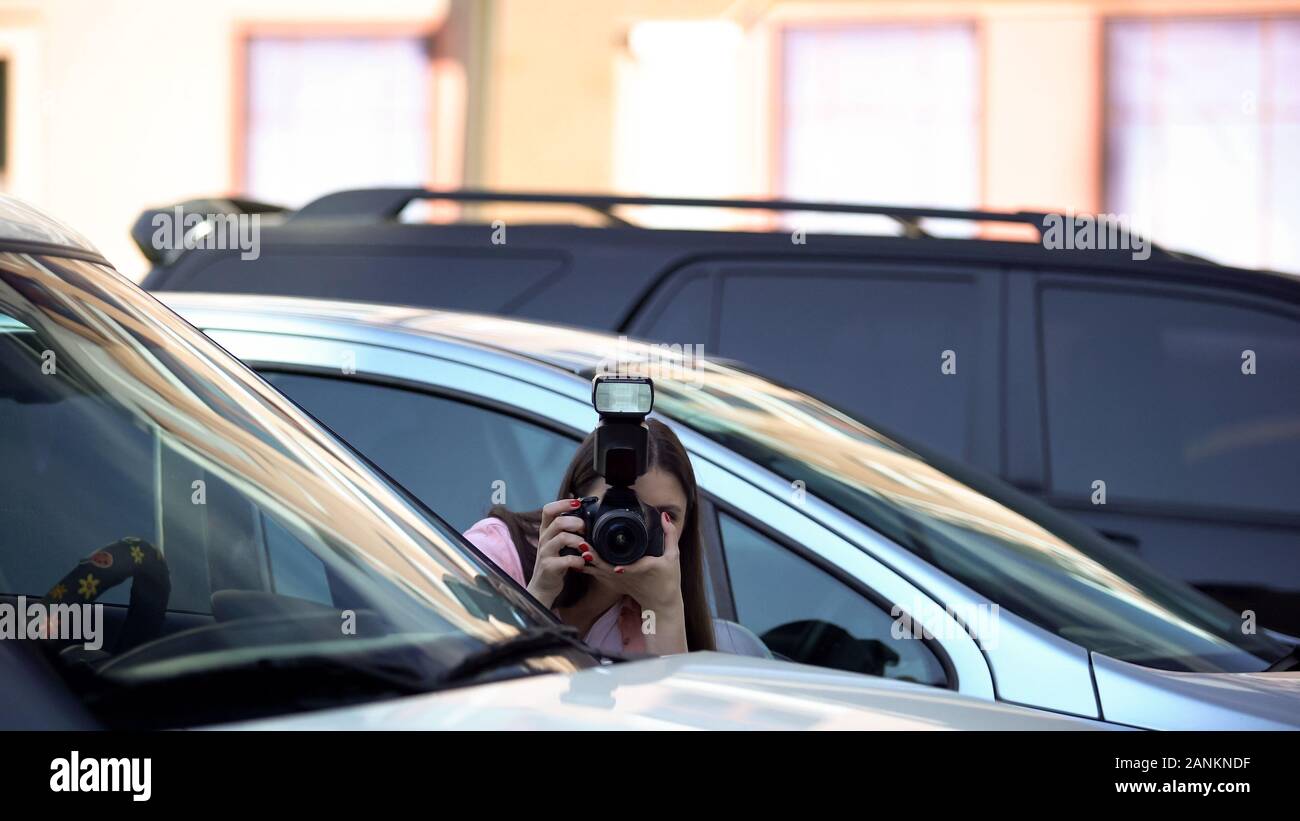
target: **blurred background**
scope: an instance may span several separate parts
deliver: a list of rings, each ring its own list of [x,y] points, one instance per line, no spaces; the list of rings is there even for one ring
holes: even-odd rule
[[[1300,0],[1080,0],[1076,2],[849,0],[333,0],[0,0],[0,187],[74,224],[126,273],[139,279],[147,265],[127,233],[141,210],[200,196],[240,194],[295,207],[339,188],[388,184],[697,196],[773,196],[826,200],[1124,214],[1158,242],[1227,263],[1299,271],[1300,162]],[[738,219],[718,213],[711,225]]]

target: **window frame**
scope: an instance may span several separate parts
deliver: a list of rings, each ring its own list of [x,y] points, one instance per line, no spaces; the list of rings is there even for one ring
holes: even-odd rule
[[[1043,306],[1044,293],[1049,289],[1083,291],[1119,298],[1125,295],[1138,295],[1265,312],[1290,320],[1300,328],[1300,305],[1254,292],[1243,286],[1232,288],[1208,284],[1140,279],[1130,276],[1098,276],[1065,271],[1038,271],[1032,284],[1031,315],[1023,319],[1033,337],[1033,392],[1040,432],[1035,456],[1031,457],[1037,466],[1038,487],[1032,491],[1048,504],[1059,509],[1132,515],[1138,517],[1233,525],[1281,526],[1300,529],[1300,513],[1247,509],[1226,505],[1210,506],[1198,503],[1172,502],[1108,497],[1105,506],[1092,505],[1088,494],[1082,490],[1075,494],[1059,492],[1052,485],[1050,454],[1051,419],[1047,401],[1047,353],[1046,346],[1047,320]]]
[[[823,559],[820,555],[772,528],[764,521],[736,507],[710,497],[711,530],[716,531],[718,540],[717,550],[721,554],[725,566],[725,545],[721,545],[721,528],[719,514],[726,514],[836,581],[888,616],[896,605],[906,615],[908,611],[900,604],[894,604],[866,584]],[[921,637],[921,641],[936,659],[943,671],[946,681],[941,689],[959,691],[959,677],[955,666],[939,639]],[[734,594],[728,569],[723,580],[726,601],[732,602],[732,619],[743,625],[735,616]]]

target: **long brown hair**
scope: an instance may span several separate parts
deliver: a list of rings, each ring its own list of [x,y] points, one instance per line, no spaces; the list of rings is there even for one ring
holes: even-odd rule
[[[675,477],[685,492],[687,504],[683,520],[678,523],[683,606],[688,649],[693,651],[714,649],[714,628],[707,602],[703,562],[703,549],[699,519],[698,488],[688,455],[673,431],[657,419],[648,419],[647,469],[660,469]],[[519,513],[496,504],[487,513],[506,524],[520,559],[526,581],[530,580],[536,560],[542,513],[538,510]],[[563,477],[556,498],[580,498],[601,479],[594,469],[595,438],[592,432],[580,444]],[[591,585],[591,578],[580,574],[566,574],[564,585],[554,604],[559,607],[571,606],[585,595]]]

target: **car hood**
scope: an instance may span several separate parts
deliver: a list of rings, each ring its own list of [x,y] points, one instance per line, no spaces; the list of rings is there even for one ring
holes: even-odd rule
[[[1143,728],[1165,730],[1207,729],[1212,730],[1300,730],[1300,672],[1258,673],[1185,673],[1153,669],[1093,653],[1093,660],[1097,689],[1105,719]]]
[[[352,707],[225,725],[213,729],[407,729],[416,730],[513,729],[659,730],[663,729],[774,730],[851,729],[866,730],[1063,730],[1107,728],[1096,722],[986,701],[930,687],[757,658],[702,652],[595,667],[569,674],[544,674]]]

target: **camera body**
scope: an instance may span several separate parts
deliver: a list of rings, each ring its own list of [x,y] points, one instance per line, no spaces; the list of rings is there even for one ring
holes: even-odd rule
[[[610,486],[603,498],[593,496],[582,498],[580,508],[569,514],[582,519],[587,541],[604,561],[612,565],[628,565],[645,556],[662,556],[664,552],[664,536],[657,509],[641,502],[631,489]],[[560,552],[576,552],[571,547]]]
[[[593,404],[600,417],[594,435],[594,470],[605,479],[608,486],[603,498],[589,497],[582,499],[579,508],[571,514],[584,520],[586,540],[603,560],[612,565],[628,565],[645,556],[662,556],[664,552],[663,535],[658,509],[642,503],[631,486],[647,469],[648,430],[644,419],[653,407],[653,383],[649,378],[602,375],[593,379]]]

